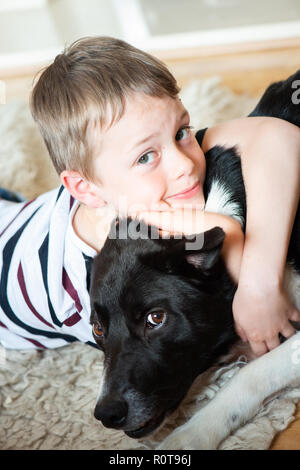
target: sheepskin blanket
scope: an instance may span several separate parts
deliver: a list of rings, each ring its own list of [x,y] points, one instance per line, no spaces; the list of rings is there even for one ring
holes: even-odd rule
[[[0,449],[152,449],[177,426],[183,423],[199,409],[207,404],[241,367],[247,363],[247,358],[242,356],[236,361],[221,368],[213,368],[198,378],[183,403],[156,434],[140,440],[132,440],[122,432],[105,428],[92,417],[99,386],[103,363],[103,353],[80,343],[53,350],[41,351],[6,351],[0,348]],[[29,198],[56,187],[59,182],[38,132],[31,118],[27,104],[19,101],[0,106],[0,185],[20,192]],[[236,96],[220,84],[218,77],[193,82],[182,90],[181,99],[190,112],[195,129],[210,126],[219,122],[247,115],[257,101],[246,96]],[[256,416],[222,443],[220,449],[267,449],[276,433],[285,428],[294,418],[295,405],[300,399],[300,389],[289,388],[261,408]]]

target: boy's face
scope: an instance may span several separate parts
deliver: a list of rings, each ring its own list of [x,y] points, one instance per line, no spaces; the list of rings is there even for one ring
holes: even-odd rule
[[[137,210],[148,210],[154,206],[161,206],[182,207],[187,204],[198,204],[203,205],[204,201],[202,186],[205,178],[205,157],[192,131],[188,128],[190,119],[189,115],[179,99],[173,99],[168,97],[158,98],[134,93],[126,102],[125,111],[121,119],[103,132],[97,140],[94,168],[95,179],[101,182],[96,186],[102,199],[116,208],[127,207],[126,212]],[[177,195],[198,184],[194,189],[185,194]]]

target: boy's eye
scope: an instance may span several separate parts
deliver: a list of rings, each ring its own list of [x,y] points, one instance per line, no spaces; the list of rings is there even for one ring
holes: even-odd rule
[[[190,135],[190,131],[192,128],[192,126],[184,126],[178,131],[175,138],[177,141],[180,140],[181,140],[189,136]]]
[[[154,159],[155,158],[154,153],[155,152],[149,152],[147,153],[146,153],[139,158],[138,163],[143,164],[147,163],[151,163]]]

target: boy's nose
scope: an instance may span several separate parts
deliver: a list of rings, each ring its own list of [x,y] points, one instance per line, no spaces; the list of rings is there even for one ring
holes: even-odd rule
[[[184,175],[190,175],[193,171],[194,167],[194,163],[192,159],[187,155],[183,152],[177,149],[169,153],[170,155],[168,172],[169,177],[176,179]]]

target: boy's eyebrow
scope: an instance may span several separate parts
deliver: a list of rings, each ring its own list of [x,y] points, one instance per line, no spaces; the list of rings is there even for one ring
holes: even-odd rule
[[[149,140],[156,135],[157,135],[157,132],[150,135],[135,143],[133,147],[131,148],[133,149],[143,144]],[[189,116],[189,114],[187,110],[185,109],[181,115],[179,119],[180,122],[184,117]]]
[[[133,149],[143,144],[159,133],[156,132],[154,133],[153,133],[139,141],[135,143],[133,147],[131,148]]]

